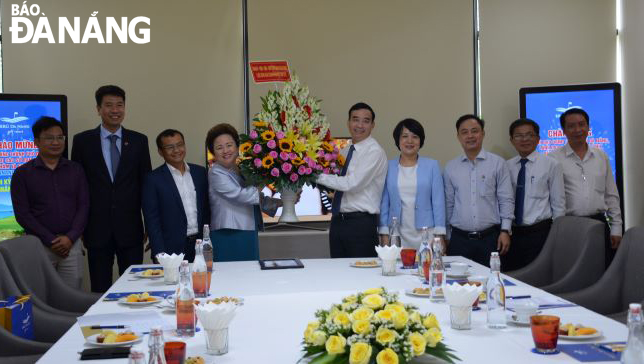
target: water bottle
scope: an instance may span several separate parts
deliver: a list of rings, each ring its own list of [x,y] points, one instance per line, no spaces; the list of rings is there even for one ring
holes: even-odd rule
[[[491,328],[505,328],[507,325],[505,307],[505,289],[500,274],[501,263],[498,252],[492,252],[490,262],[490,274],[487,283],[487,325]]]
[[[176,313],[177,326],[176,331],[178,336],[183,337],[193,337],[195,334],[195,314],[194,301],[195,297],[191,279],[191,273],[188,260],[183,260],[179,269],[180,278],[179,285],[177,289],[175,297]]]
[[[193,290],[196,298],[204,298],[208,296],[209,291],[207,285],[207,266],[204,258],[203,251],[203,245],[201,239],[197,239],[195,246],[196,253],[192,268],[192,276]]]
[[[418,273],[422,282],[425,284],[429,284],[429,276],[431,257],[431,250],[429,244],[429,235],[430,235],[428,227],[422,227],[422,238],[421,245],[417,252],[416,261],[418,268]]]
[[[204,259],[206,263],[207,269],[207,291],[210,291],[211,280],[213,269],[213,261],[214,251],[212,243],[209,236],[210,230],[208,224],[204,224],[203,229],[203,238],[202,242],[203,246],[203,253]]]
[[[644,327],[641,304],[630,303],[627,321],[627,325],[629,330],[626,347],[621,356],[620,363],[627,364],[644,363]]]
[[[440,238],[434,237],[431,247],[430,277],[430,300],[433,302],[443,302],[445,301],[443,293],[444,273],[444,264],[442,258],[443,251],[442,250],[442,243]]]
[[[152,327],[149,336],[148,344],[149,348],[149,357],[148,364],[167,364],[165,359],[164,346],[165,344],[161,327]]]
[[[128,364],[146,364],[145,361],[145,354],[141,351],[138,350],[134,348],[130,348],[130,353],[128,357]]]
[[[389,228],[389,244],[390,246],[394,246],[401,247],[400,225],[397,217],[393,216],[392,219],[391,224]]]

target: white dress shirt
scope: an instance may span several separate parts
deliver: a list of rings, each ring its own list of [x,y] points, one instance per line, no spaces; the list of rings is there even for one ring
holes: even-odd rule
[[[344,192],[339,210],[344,213],[353,212],[367,212],[373,214],[378,214],[387,171],[387,155],[374,138],[369,137],[359,143],[353,144],[355,148],[345,176],[329,175],[320,175],[316,182],[336,190]],[[349,146],[341,151],[342,155],[347,157]]]
[[[187,220],[187,235],[193,235],[198,233],[197,202],[196,190],[192,178],[188,164],[184,162],[185,166],[185,171],[183,176],[180,171],[167,163],[166,164],[170,171],[179,192]]]
[[[116,141],[116,146],[120,154],[121,153],[122,147],[122,129],[120,126],[117,131],[113,133],[108,130],[101,123],[100,128],[100,135],[102,154],[112,181],[114,181],[114,178],[116,171],[112,171],[111,155],[110,151],[111,145],[110,136],[115,135],[118,137]]]
[[[512,221],[514,217],[514,193],[508,169],[503,158],[481,149],[474,161],[470,161],[465,154],[448,162],[445,168],[444,175],[446,202],[446,219],[448,224],[459,229],[472,232],[481,231],[499,224],[503,230],[510,230]]]
[[[620,198],[607,155],[603,151],[589,146],[583,160],[573,151],[568,143],[564,146],[552,152],[550,156],[559,161],[563,168],[566,205],[566,214],[576,216],[588,216],[600,213],[606,212],[610,220],[611,230],[611,235],[622,236],[622,220],[620,206]]]
[[[534,151],[526,157],[528,161],[525,165],[525,190],[523,216],[523,221],[522,225],[532,225],[547,219],[553,219],[565,215],[565,197],[563,175],[563,171],[561,165],[554,159]],[[515,156],[506,162],[511,177],[513,189],[516,197],[516,188],[518,175],[521,167],[521,156]]]

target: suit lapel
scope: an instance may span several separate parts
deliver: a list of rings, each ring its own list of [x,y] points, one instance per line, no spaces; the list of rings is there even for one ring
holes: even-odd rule
[[[167,183],[170,187],[171,192],[175,201],[182,212],[183,212],[182,217],[187,220],[186,214],[185,212],[179,191],[171,172],[167,165],[164,162],[163,169],[162,167],[163,173],[164,183]]]
[[[93,133],[92,137],[92,141],[91,139],[90,144],[93,153],[97,156],[94,160],[100,160],[99,167],[104,178],[110,183],[112,182],[107,165],[105,159],[103,155],[102,147],[102,143],[100,130],[100,126],[95,129],[94,135]]]

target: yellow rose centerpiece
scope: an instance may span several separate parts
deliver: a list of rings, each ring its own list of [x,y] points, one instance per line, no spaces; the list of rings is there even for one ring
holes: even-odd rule
[[[366,290],[346,297],[339,304],[333,304],[329,309],[316,311],[316,320],[309,323],[305,329],[303,342],[304,352],[303,358],[309,358],[311,363],[388,364],[407,363],[415,357],[429,354],[453,364],[458,359],[452,350],[443,343],[443,338],[437,318],[434,314],[421,314],[416,306],[399,302],[397,293],[390,293],[383,287]]]

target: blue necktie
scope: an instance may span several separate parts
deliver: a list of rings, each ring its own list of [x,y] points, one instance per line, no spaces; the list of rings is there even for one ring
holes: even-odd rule
[[[340,207],[343,194],[343,191],[336,191],[333,199],[332,206],[332,215],[337,215],[340,211]],[[355,149],[354,145],[351,145],[344,165],[340,174],[340,176],[345,176],[354,151]]]
[[[113,134],[109,136],[110,142],[110,153],[111,163],[112,179],[114,182],[120,159],[120,153],[116,144],[119,137],[117,135]]]
[[[525,195],[525,166],[528,161],[525,157],[520,160],[521,166],[518,174],[517,181],[516,189],[515,206],[515,224],[520,226],[523,222],[524,203]]]

